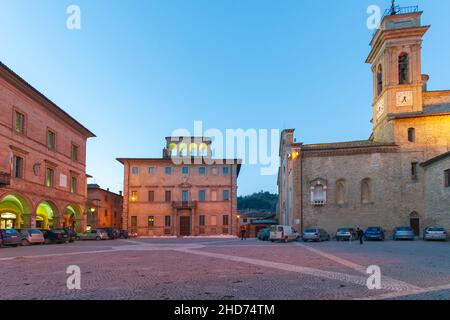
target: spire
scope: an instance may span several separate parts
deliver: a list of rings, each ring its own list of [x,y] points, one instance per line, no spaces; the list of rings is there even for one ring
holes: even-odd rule
[[[395,0],[392,0],[392,2],[390,10],[390,15],[395,15],[397,14]]]

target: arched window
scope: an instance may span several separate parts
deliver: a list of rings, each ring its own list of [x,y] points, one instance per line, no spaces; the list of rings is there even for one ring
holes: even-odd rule
[[[377,72],[377,92],[378,96],[381,95],[381,94],[383,90],[383,74],[382,67],[381,63],[378,67]]]
[[[416,138],[415,133],[415,128],[409,128],[408,131],[408,141],[411,142],[415,142]]]
[[[327,186],[325,181],[321,179],[315,179],[311,184],[311,199],[312,205],[317,206],[322,206],[326,204],[327,198]]]
[[[180,143],[178,146],[178,152],[179,156],[185,157],[188,156],[188,148],[186,144],[187,143]]]
[[[339,180],[338,180],[336,184],[336,203],[339,204],[345,204],[346,200],[346,191],[345,180],[343,179]]]
[[[398,63],[399,80],[399,84],[408,84],[409,82],[409,58],[408,54],[404,53],[399,56]]]
[[[363,180],[362,179],[361,188],[361,202],[364,204],[368,204],[372,202],[372,191],[371,180],[367,178]]]

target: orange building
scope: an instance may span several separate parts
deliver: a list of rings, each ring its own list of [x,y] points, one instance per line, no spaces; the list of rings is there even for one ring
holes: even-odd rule
[[[0,62],[0,228],[35,227],[39,228],[74,227],[80,230],[85,227],[85,209],[87,193],[86,182],[86,141],[95,135],[7,67]]]
[[[211,139],[202,137],[168,137],[162,158],[150,159],[124,158],[117,159],[124,165],[124,185],[123,228],[140,236],[172,236],[231,235],[237,233],[237,180],[241,166],[240,161],[236,159],[212,159],[211,152]]]
[[[122,228],[122,209],[123,197],[121,192],[118,194],[112,192],[108,189],[102,189],[98,184],[88,184],[88,195],[87,226],[93,228],[111,227]]]

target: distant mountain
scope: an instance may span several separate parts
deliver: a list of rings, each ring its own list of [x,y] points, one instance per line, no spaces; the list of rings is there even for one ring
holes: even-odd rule
[[[238,197],[238,210],[242,211],[245,210],[249,210],[269,212],[276,213],[277,204],[278,198],[278,194],[272,194],[268,192],[261,191],[261,192],[246,196]]]

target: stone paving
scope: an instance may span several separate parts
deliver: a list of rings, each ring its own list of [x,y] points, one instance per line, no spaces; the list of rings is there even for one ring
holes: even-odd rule
[[[229,239],[134,239],[130,240],[79,242],[72,244],[9,248],[0,248],[0,299],[193,299],[200,300],[219,299],[223,300],[274,299],[450,299],[450,243],[416,241],[412,242],[370,242],[361,246],[355,242],[351,244],[343,242],[307,243],[293,242],[288,244],[264,242],[251,239],[244,241]],[[366,285],[368,275],[365,270],[371,265],[379,265],[382,273],[382,288],[378,290],[369,290]],[[70,265],[78,265],[81,270],[81,290],[69,290],[65,284],[69,275],[65,272]]]

